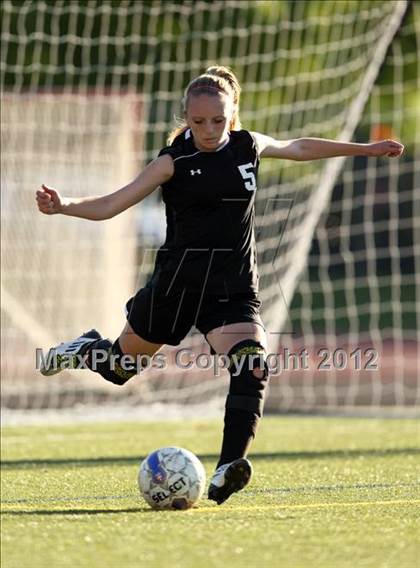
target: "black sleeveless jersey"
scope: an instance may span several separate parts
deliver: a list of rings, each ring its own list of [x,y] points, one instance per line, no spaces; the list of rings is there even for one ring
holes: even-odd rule
[[[195,147],[190,129],[177,136],[171,146],[161,150],[159,156],[169,154],[174,160],[174,174],[170,180],[162,185],[162,197],[166,207],[167,232],[165,242],[158,251],[153,275],[148,284],[167,293],[171,290],[201,291],[205,289],[206,294],[228,294],[238,292],[258,291],[258,278],[254,229],[256,180],[259,162],[255,141],[247,130],[231,131],[228,143],[215,152],[202,152]]]

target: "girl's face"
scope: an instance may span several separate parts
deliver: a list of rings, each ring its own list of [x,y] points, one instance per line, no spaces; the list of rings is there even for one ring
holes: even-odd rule
[[[228,136],[229,128],[233,113],[233,104],[229,97],[221,93],[214,95],[201,94],[199,95],[189,95],[186,110],[186,121],[193,135],[195,145],[199,150],[209,152],[214,151],[227,140]]]

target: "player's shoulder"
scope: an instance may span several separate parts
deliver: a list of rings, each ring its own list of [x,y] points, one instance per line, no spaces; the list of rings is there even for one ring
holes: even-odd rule
[[[186,130],[177,135],[169,146],[162,148],[159,153],[159,156],[166,155],[170,155],[174,161],[179,158],[188,156],[193,154],[197,152],[197,150],[194,146],[192,140],[190,128]]]
[[[240,129],[242,130],[231,130],[230,132],[230,136],[231,136],[233,140],[242,141],[248,141],[252,140],[252,136],[250,132],[249,131],[245,129]]]
[[[231,142],[232,145],[239,149],[248,150],[257,150],[256,142],[255,138],[251,132],[242,128],[241,130],[233,130],[230,132]]]

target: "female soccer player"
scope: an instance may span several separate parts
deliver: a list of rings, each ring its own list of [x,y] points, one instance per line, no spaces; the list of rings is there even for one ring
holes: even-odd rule
[[[188,85],[182,102],[185,124],[172,134],[169,145],[131,183],[109,195],[76,199],[65,198],[55,189],[43,185],[36,195],[39,210],[46,215],[61,214],[95,220],[109,219],[141,201],[160,186],[166,207],[167,231],[165,243],[158,251],[153,275],[145,287],[127,302],[127,322],[119,338],[112,342],[92,330],[71,341],[52,348],[41,371],[46,376],[60,371],[63,363],[84,356],[90,368],[115,384],[122,385],[139,371],[138,355],[153,356],[164,344],[178,345],[194,325],[203,333],[214,354],[228,354],[231,378],[226,402],[223,440],[220,458],[210,484],[208,497],[219,504],[248,483],[252,473],[251,465],[246,456],[263,410],[263,399],[268,377],[265,330],[259,314],[258,281],[254,232],[254,206],[259,160],[264,157],[302,161],[339,156],[365,155],[398,157],[402,154],[403,146],[392,139],[366,145],[311,138],[280,141],[265,135],[241,129],[239,114],[240,85],[231,70],[224,67],[211,67]],[[132,356],[129,362],[124,355]]]

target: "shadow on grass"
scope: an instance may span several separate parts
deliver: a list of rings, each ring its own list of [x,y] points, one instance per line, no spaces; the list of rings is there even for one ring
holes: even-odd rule
[[[147,507],[142,508],[110,509],[68,509],[52,510],[48,509],[44,510],[20,511],[16,510],[4,511],[0,514],[7,516],[21,516],[25,517],[32,516],[73,516],[111,514],[124,514],[128,513],[147,514],[151,513],[155,514],[158,513],[162,514],[167,513],[175,514],[184,512],[185,511],[169,510],[154,510]],[[283,521],[291,519],[295,517],[291,515],[285,515],[280,518],[276,518],[275,521]],[[214,510],[218,510],[216,506]]]
[[[343,459],[363,457],[369,458],[402,456],[415,455],[420,455],[420,448],[392,448],[388,449],[359,449],[289,452],[263,453],[250,453],[249,458],[254,461],[263,460],[294,460]],[[5,460],[0,463],[3,470],[10,470],[32,468],[73,467],[90,467],[132,465],[138,464],[147,456],[111,456],[107,457],[81,458],[41,459]],[[219,459],[219,454],[199,454],[199,459],[204,462],[215,462]]]

